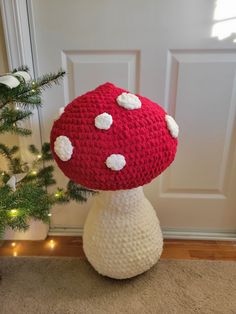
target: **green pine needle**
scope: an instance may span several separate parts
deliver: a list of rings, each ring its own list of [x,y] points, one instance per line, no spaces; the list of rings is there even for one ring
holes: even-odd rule
[[[32,110],[42,105],[42,100],[41,95],[44,90],[51,87],[56,84],[58,85],[65,74],[65,71],[59,70],[58,72],[46,74],[29,82],[26,83],[23,78],[17,77],[20,83],[17,87],[11,89],[4,85],[0,83],[0,133],[10,132],[15,133],[21,135],[29,135],[30,133],[19,127],[15,128],[13,124],[18,121],[21,121],[27,118],[32,114]],[[18,71],[24,71],[29,72],[28,67],[23,66],[13,70],[13,74]],[[12,106],[13,104],[18,106],[18,110],[15,110]]]
[[[0,143],[0,154],[4,157],[8,159],[10,159],[11,155],[12,155],[11,150],[13,149],[14,151],[13,147],[12,149],[8,148],[8,146],[2,143]]]
[[[12,155],[16,154],[19,150],[19,147],[15,145],[13,146],[9,149],[10,154]]]
[[[12,73],[19,72],[17,71],[22,71],[29,72],[29,67],[25,65],[23,65],[18,67],[14,69],[13,69]]]
[[[33,144],[32,144],[30,145],[29,146],[29,150],[32,154],[37,155],[41,152],[36,148],[37,147]]]
[[[29,151],[35,158],[31,165],[22,161],[19,155],[19,147],[15,145],[10,147],[4,144],[0,143],[0,155],[5,158],[8,164],[8,170],[0,171],[0,238],[2,237],[6,227],[10,227],[14,230],[25,230],[29,227],[28,223],[31,218],[40,220],[47,223],[49,220],[49,212],[52,206],[57,203],[62,204],[71,200],[79,202],[85,202],[89,196],[94,195],[96,192],[69,181],[66,189],[56,188],[56,192],[49,193],[47,187],[57,184],[54,178],[54,168],[50,163],[53,159],[53,157],[49,143],[44,143],[40,149],[33,144],[28,147]],[[0,83],[0,134],[8,132],[23,136],[31,135],[31,131],[23,127],[21,122],[29,118],[32,114],[34,109],[42,105],[42,92],[46,89],[60,83],[65,74],[64,70],[60,70],[56,73],[49,73],[26,83],[23,78],[17,77],[20,83],[17,87],[11,89]],[[25,173],[26,175],[16,182],[16,191],[6,184],[11,177],[20,173]],[[22,66],[12,71],[13,74],[18,71],[25,71],[29,73],[29,68],[26,66]]]
[[[0,133],[5,133],[7,132],[16,134],[26,136],[31,134],[31,130],[26,129],[19,126],[18,122],[24,121],[24,120],[29,118],[30,115],[32,115],[32,112],[28,110],[17,110],[13,108],[10,108],[6,107],[2,109],[0,116]]]
[[[53,160],[53,156],[51,150],[50,143],[45,143],[42,145],[42,149],[41,151],[42,155],[42,159],[45,161],[49,161]]]
[[[54,84],[59,85],[61,81],[61,80],[64,76],[66,71],[60,70],[56,73],[50,73],[42,76],[36,80],[35,81],[36,87],[40,89],[40,90],[44,90],[48,88],[51,88]]]
[[[86,202],[89,196],[95,195],[97,192],[86,188],[81,185],[76,184],[76,183],[71,180],[70,180],[67,185],[67,192],[70,199],[80,202]]]

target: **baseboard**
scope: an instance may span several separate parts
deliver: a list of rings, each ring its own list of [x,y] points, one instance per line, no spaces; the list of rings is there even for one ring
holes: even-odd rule
[[[171,239],[200,240],[218,240],[235,241],[236,239],[236,231],[218,232],[213,231],[211,232],[192,230],[188,230],[168,229],[163,229],[163,237],[166,239]]]
[[[183,230],[173,229],[165,228],[167,229],[163,229],[163,235],[164,239],[183,239],[188,240],[186,239],[193,240],[222,240],[235,241],[236,239],[236,231],[224,232],[205,232],[194,230]],[[55,228],[51,228],[49,231],[49,235],[52,236],[82,236],[83,234],[83,229],[82,227],[78,228],[61,228],[57,227]]]
[[[48,235],[51,236],[82,236],[83,234],[83,229],[82,227],[74,228],[70,227],[66,228],[57,227],[53,228],[50,228],[49,231]]]

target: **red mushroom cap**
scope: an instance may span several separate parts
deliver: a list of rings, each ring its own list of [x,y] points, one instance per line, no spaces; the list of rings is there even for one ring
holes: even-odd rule
[[[87,93],[74,99],[65,109],[60,118],[55,121],[51,133],[51,146],[56,162],[65,175],[75,182],[95,190],[111,190],[130,189],[146,184],[163,172],[171,163],[175,157],[177,145],[178,127],[173,118],[167,115],[163,108],[150,100],[141,96],[132,94],[110,83],[106,83]]]

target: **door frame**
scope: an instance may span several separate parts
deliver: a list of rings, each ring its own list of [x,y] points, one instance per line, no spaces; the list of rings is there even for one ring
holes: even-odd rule
[[[23,64],[29,65],[32,77],[38,76],[39,71],[37,61],[37,54],[32,7],[32,0],[0,0],[4,32],[6,45],[9,68],[12,69]],[[200,230],[188,230],[184,229],[182,230],[169,228],[163,230],[164,238],[185,239],[196,239],[219,240],[236,240],[236,232],[207,232]],[[27,146],[32,142],[39,146],[42,144],[40,125],[40,109],[34,112],[30,119],[24,125],[34,131],[31,137],[19,138],[19,144],[21,153],[25,151]],[[59,228],[54,229],[50,229],[49,235],[82,235],[83,230],[81,229]]]
[[[8,62],[9,70],[12,70],[17,67],[23,65],[27,65],[30,69],[30,73],[32,77],[36,77],[38,71],[36,63],[33,57],[33,48],[34,42],[31,27],[32,24],[29,18],[30,14],[29,10],[31,6],[28,0],[0,0],[2,18]],[[23,122],[23,126],[33,131],[31,136],[23,137],[19,137],[19,144],[21,155],[23,160],[28,159],[24,153],[27,149],[28,145],[32,143],[40,147],[42,143],[40,125],[40,108],[33,110],[33,113],[27,121]]]

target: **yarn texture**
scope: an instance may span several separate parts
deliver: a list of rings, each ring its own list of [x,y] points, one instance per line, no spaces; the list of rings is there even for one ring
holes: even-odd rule
[[[166,122],[166,113],[163,108],[150,100],[139,95],[134,95],[109,83],[100,86],[94,90],[76,98],[70,104],[66,106],[59,119],[55,121],[51,133],[51,144],[53,153],[56,161],[64,174],[75,182],[96,190],[112,190],[129,189],[144,185],[149,182],[163,172],[170,164],[174,159],[177,146],[177,138],[171,134],[169,130],[168,119]],[[70,159],[62,160],[54,148],[54,144],[59,136],[64,136],[69,139],[73,148],[73,153]],[[126,163],[123,168],[118,171],[114,170],[106,165],[106,159],[113,154],[123,155]],[[133,108],[125,108],[130,106]]]
[[[163,244],[162,234],[158,219],[152,206],[144,195],[142,186],[128,191],[104,192],[95,199],[94,204],[90,210],[84,227],[83,244],[84,251],[89,261],[100,274],[117,279],[123,279],[132,277],[144,272],[151,268],[158,260],[162,252]]]
[[[174,119],[166,113],[162,107],[148,99],[139,95],[135,95],[110,83],[106,83],[91,91],[75,99],[61,112],[61,116],[54,123],[51,133],[51,146],[56,162],[65,175],[75,182],[95,190],[100,190],[99,195],[95,198],[86,220],[84,228],[83,241],[84,252],[89,261],[100,274],[117,279],[131,278],[148,270],[158,261],[162,252],[163,244],[163,238],[158,218],[151,204],[144,195],[142,186],[161,174],[173,161],[176,153],[179,129]]]
[[[61,136],[57,137],[55,142],[54,143],[54,149],[57,155],[60,159],[60,160],[64,161],[68,161],[71,157],[73,152],[73,147],[71,143],[69,138],[65,136]]]

